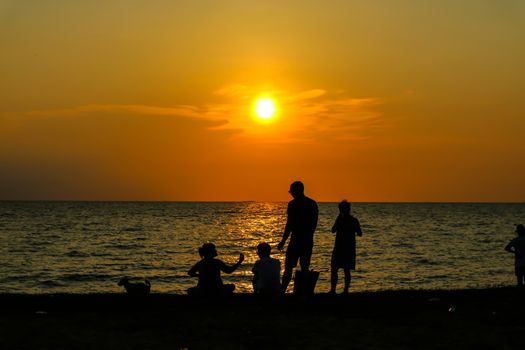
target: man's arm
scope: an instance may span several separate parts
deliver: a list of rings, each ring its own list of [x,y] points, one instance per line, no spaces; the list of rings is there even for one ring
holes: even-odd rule
[[[317,203],[314,201],[315,206],[314,211],[314,220],[313,227],[313,231],[314,233],[317,227],[318,221],[318,219],[319,211]]]
[[[334,233],[338,230],[337,229],[339,223],[340,217],[338,214],[338,217],[337,217],[335,222],[331,230],[332,233]]]
[[[291,231],[291,229],[289,223],[287,222],[282,238],[280,242],[277,247],[279,251],[283,249],[286,242],[290,235]]]
[[[508,243],[504,249],[506,249],[504,250],[511,253],[515,253],[515,250],[513,248],[513,242],[509,242],[511,243]]]
[[[283,249],[285,244],[291,233],[292,229],[290,214],[290,203],[288,203],[287,212],[287,220],[282,238],[280,242],[277,247],[279,251]]]

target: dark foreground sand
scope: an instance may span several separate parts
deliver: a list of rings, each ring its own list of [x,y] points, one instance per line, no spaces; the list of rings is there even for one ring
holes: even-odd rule
[[[525,291],[512,288],[447,291],[397,291],[370,293],[359,293],[343,296],[316,295],[310,298],[296,298],[289,296],[280,300],[259,300],[250,295],[236,295],[226,300],[216,301],[192,299],[187,296],[156,294],[144,299],[117,294],[63,295],[0,295],[0,349],[249,349],[256,348],[321,349],[525,349]]]

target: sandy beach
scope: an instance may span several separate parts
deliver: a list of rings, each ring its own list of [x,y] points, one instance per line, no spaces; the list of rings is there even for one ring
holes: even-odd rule
[[[358,349],[476,349],[483,348],[514,349],[521,348],[525,326],[525,291],[512,288],[442,291],[393,291],[330,296],[326,294],[319,294],[309,298],[297,298],[290,295],[278,300],[261,300],[247,294],[237,294],[224,300],[203,300],[181,295],[153,294],[146,298],[129,297],[123,294],[84,294],[32,295],[10,294],[0,295],[0,349],[242,349],[265,348],[300,349],[339,348]]]

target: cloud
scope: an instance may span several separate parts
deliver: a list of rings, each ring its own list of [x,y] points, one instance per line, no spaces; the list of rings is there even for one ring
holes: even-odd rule
[[[384,126],[384,119],[376,107],[386,102],[378,97],[356,98],[349,96],[343,91],[333,92],[319,88],[300,91],[279,90],[261,86],[251,86],[240,84],[231,84],[218,89],[213,93],[218,97],[217,102],[198,105],[157,106],[136,104],[93,104],[61,109],[23,112],[14,115],[18,117],[33,118],[78,117],[124,115],[149,118],[154,117],[183,118],[201,121],[205,129],[229,131],[231,136],[266,142],[313,142],[317,139],[351,140],[364,138],[372,130]],[[262,95],[272,97],[278,105],[279,112],[275,122],[262,125],[253,117],[252,106],[255,98]]]
[[[8,113],[0,113],[0,123],[7,125],[29,123],[33,120],[51,119],[64,118],[64,120],[74,118],[84,118],[105,117],[110,118],[118,116],[139,117],[147,118],[158,117],[166,117],[176,119],[188,119],[198,121],[207,128],[214,128],[229,123],[224,114],[219,109],[209,110],[205,107],[201,107],[189,105],[163,106],[157,106],[133,104],[91,104],[59,109],[42,110]]]
[[[104,105],[94,104],[92,105],[87,105],[61,109],[36,111],[28,111],[30,112],[20,113],[25,116],[44,116],[72,116],[87,115],[95,113],[118,114],[125,113],[139,115],[166,116],[177,116],[191,118],[202,118],[202,112],[198,107],[186,105],[180,105],[173,107],[165,107],[142,105]]]
[[[240,84],[233,84],[222,87],[214,92],[215,95],[233,97],[246,96],[250,93],[250,89],[248,86]]]
[[[312,99],[322,96],[326,94],[326,91],[321,89],[312,89],[314,90],[310,90],[298,93],[294,95],[289,96],[287,99],[288,102],[292,102],[297,101]]]
[[[297,114],[303,121],[303,126],[300,131],[304,139],[312,141],[317,139],[350,140],[356,140],[367,138],[371,131],[384,126],[384,121],[381,114],[374,107],[385,102],[379,98],[366,98],[358,99],[335,95],[326,99],[311,101],[304,101],[298,105]]]
[[[376,97],[356,98],[348,95],[343,91],[334,91],[318,88],[301,91],[294,91],[278,90],[262,86],[250,86],[239,84],[232,84],[217,90],[215,94],[223,98],[223,102],[213,105],[209,105],[205,114],[207,118],[224,118],[228,122],[221,125],[216,129],[225,129],[232,128],[243,131],[236,136],[264,142],[275,142],[279,143],[302,142],[310,143],[320,139],[347,140],[354,140],[366,138],[370,132],[386,125],[384,116],[378,111],[377,107],[385,103],[385,99]],[[262,95],[275,99],[279,110],[279,114],[275,122],[264,125],[258,125],[251,115],[251,106],[255,98]]]

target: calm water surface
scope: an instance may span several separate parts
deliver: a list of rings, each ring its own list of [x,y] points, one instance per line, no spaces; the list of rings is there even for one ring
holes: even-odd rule
[[[122,289],[115,284],[123,276],[150,279],[153,292],[182,293],[197,282],[186,274],[192,264],[199,260],[197,249],[205,241],[215,242],[220,258],[233,264],[241,252],[247,256],[243,265],[233,275],[224,275],[225,282],[237,284],[237,291],[251,292],[251,268],[256,259],[255,246],[264,240],[275,247],[280,240],[285,222],[286,203],[212,203],[78,202],[0,202],[0,293],[118,292]],[[353,206],[354,215],[360,219],[364,234],[358,239],[357,266],[351,288],[356,291],[373,290],[435,288],[450,289],[514,284],[512,255],[504,252],[503,247],[514,235],[514,224],[525,223],[525,204],[472,204],[358,203]],[[335,236],[329,231],[337,215],[337,204],[320,202],[320,215],[311,267],[321,272],[316,292],[327,292],[329,288],[329,264]],[[284,262],[284,253],[275,251],[275,256]]]

